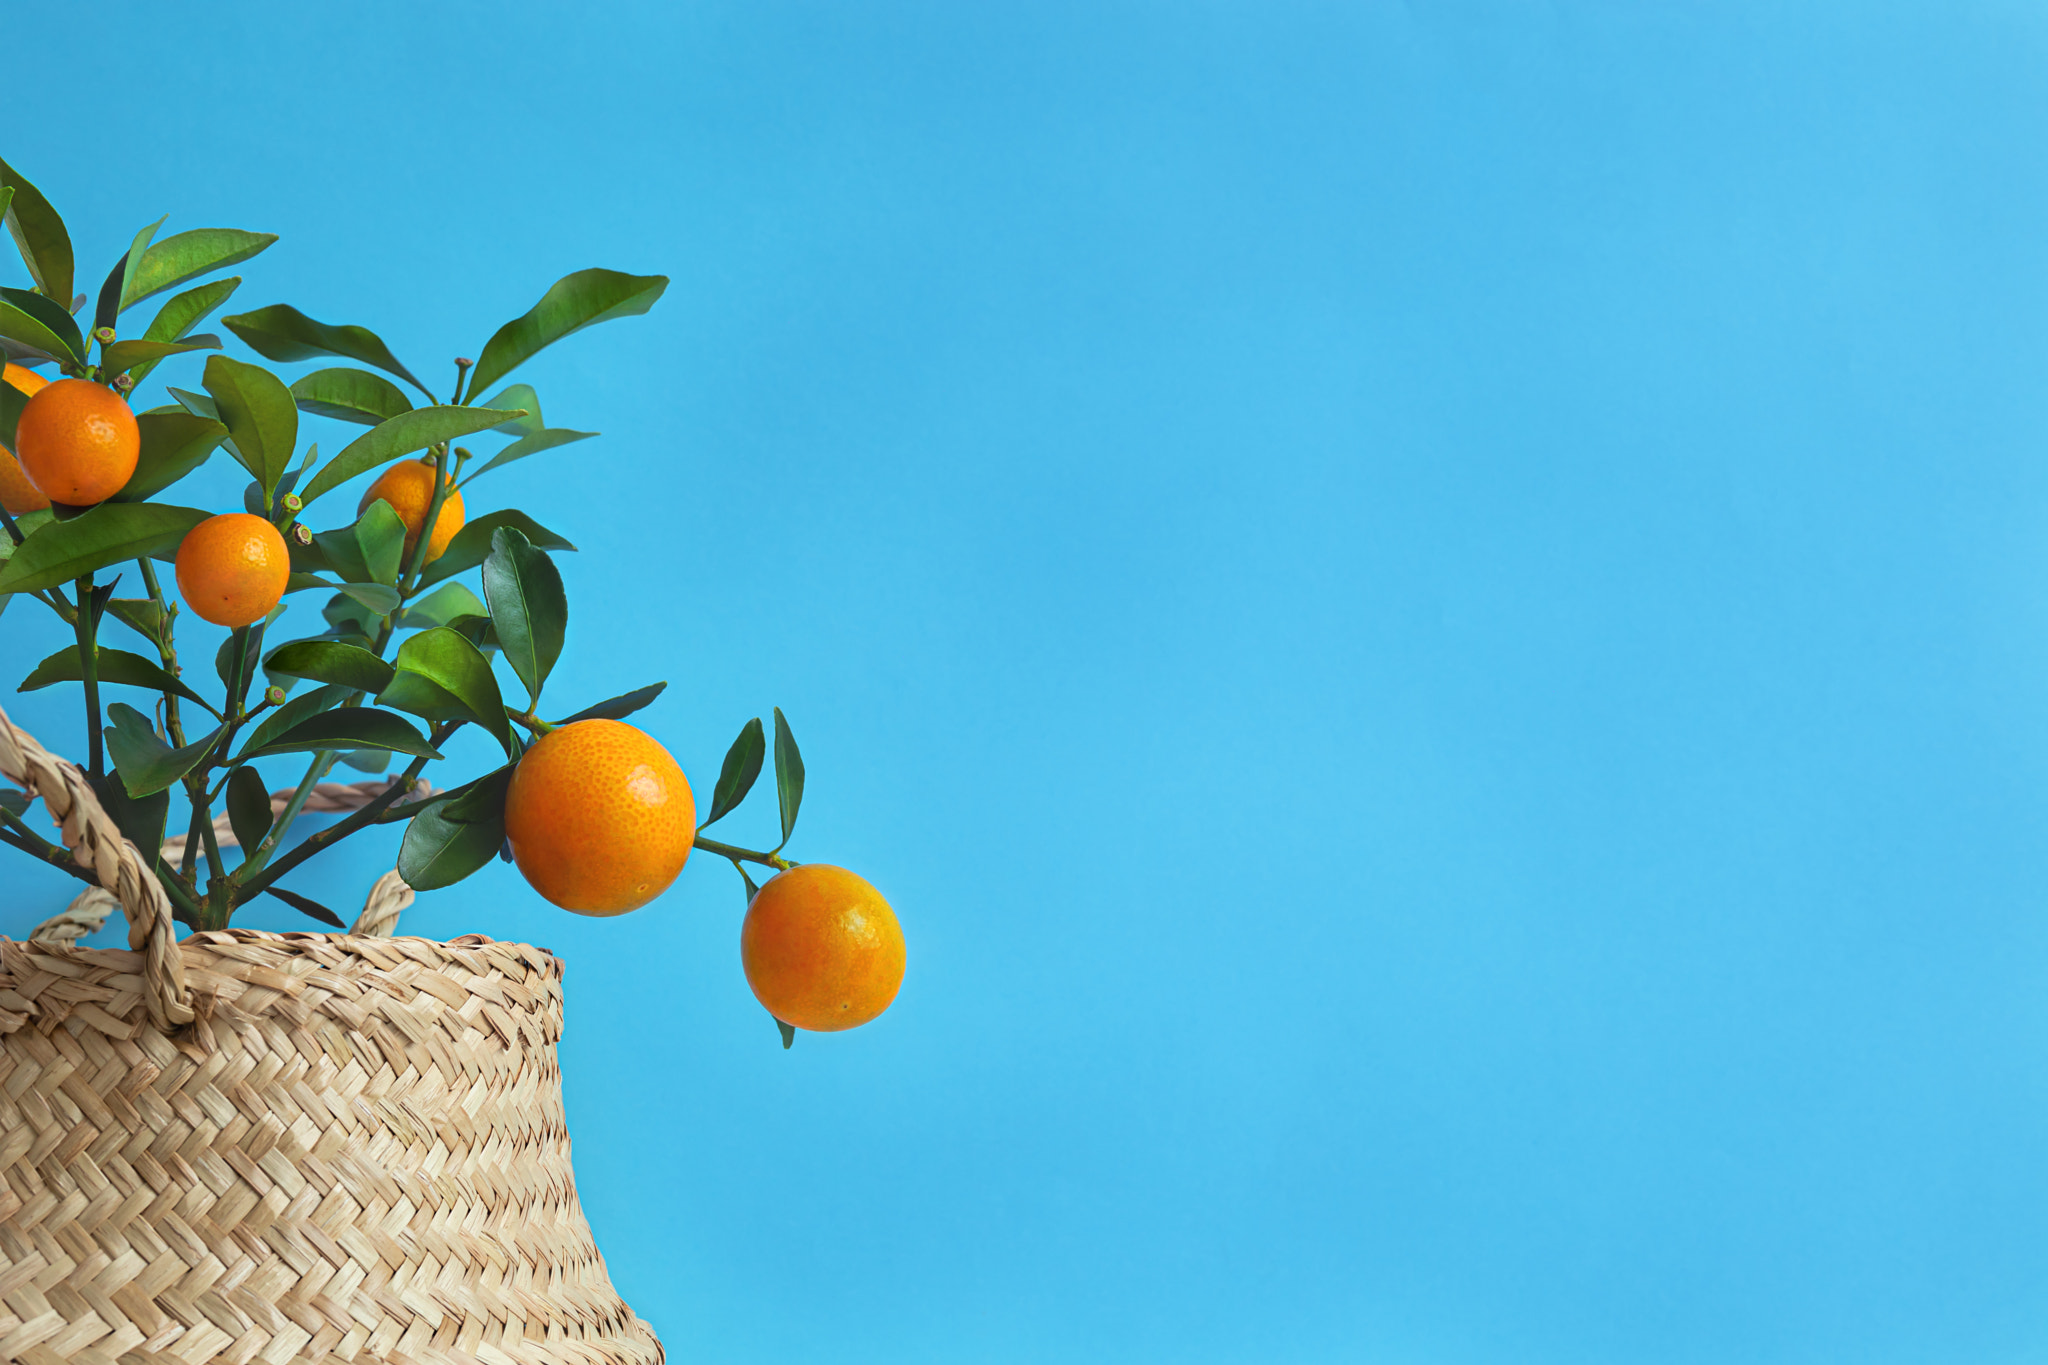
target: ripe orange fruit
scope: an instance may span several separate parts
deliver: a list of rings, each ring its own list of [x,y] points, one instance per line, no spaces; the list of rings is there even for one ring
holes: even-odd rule
[[[0,504],[10,515],[19,516],[28,512],[48,508],[49,500],[29,479],[12,453],[4,445],[0,445]],[[8,362],[0,373],[0,379],[23,394],[32,396],[50,382],[45,377],[24,367]]]
[[[905,943],[894,912],[873,886],[851,871],[824,864],[804,864],[778,874],[762,887],[750,903],[742,927],[742,963],[749,985],[770,1014],[785,1023],[812,1031],[837,1031],[862,1025],[881,1014],[895,998],[905,973]]]
[[[287,586],[290,570],[288,547],[278,529],[264,518],[244,512],[216,515],[195,525],[180,544],[175,561],[177,584],[186,603],[197,615],[216,625],[239,627],[261,620],[278,604]]]
[[[15,455],[34,486],[50,500],[76,506],[98,504],[118,492],[133,474],[139,457],[139,426],[127,403],[112,389],[86,379],[67,378],[48,383],[32,396],[18,419]]]
[[[408,562],[415,548],[433,496],[433,467],[431,462],[411,461],[395,465],[372,483],[359,503],[358,515],[378,499],[387,502],[406,527],[404,554]],[[462,494],[451,486],[437,518],[429,542],[425,563],[441,556],[449,542],[466,522]]]
[[[592,719],[567,724],[540,737],[520,759],[507,790],[504,823],[517,867],[536,891],[555,905],[579,913],[607,917],[631,911],[661,894],[675,880],[690,853],[695,837],[695,800],[681,768],[656,740],[633,726],[607,719]]]

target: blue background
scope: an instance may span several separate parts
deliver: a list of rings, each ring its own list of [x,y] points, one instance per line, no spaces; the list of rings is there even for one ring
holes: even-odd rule
[[[89,288],[144,221],[282,232],[235,300],[372,326],[434,384],[564,272],[594,264],[675,277],[653,314],[577,336],[525,367],[551,424],[605,432],[477,483],[470,510],[519,505],[570,537],[571,650],[550,688],[557,712],[662,677],[671,690],[642,718],[706,791],[740,722],[785,707],[812,772],[794,855],[858,869],[897,906],[911,945],[907,986],[879,1023],[782,1050],[738,970],[739,879],[701,855],[663,900],[611,923],[554,912],[502,866],[421,902],[406,928],[534,940],[569,960],[565,1066],[580,1188],[619,1286],[683,1361],[2007,1361],[2048,1351],[2048,928],[2041,911],[2048,788],[2048,394],[2048,16],[2023,3],[1612,3],[909,5],[134,5],[9,7],[5,151],[68,215]],[[390,831],[310,862],[293,884],[346,905],[394,856]],[[61,906],[73,884],[14,860],[0,902],[10,933]],[[20,672],[62,642],[53,618],[20,601],[0,622],[0,656]],[[79,751],[75,688],[4,700],[46,742]],[[241,481],[219,460],[178,495],[235,508]],[[771,840],[772,802],[757,794],[728,837]]]

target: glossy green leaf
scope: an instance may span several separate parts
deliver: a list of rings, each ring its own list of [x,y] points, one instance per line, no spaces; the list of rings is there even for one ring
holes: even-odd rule
[[[495,736],[509,754],[515,750],[500,691],[489,661],[471,641],[452,628],[435,627],[406,638],[393,661],[398,672],[423,678],[460,700],[470,719]]]
[[[144,339],[155,341],[176,341],[184,339],[196,325],[230,297],[242,281],[240,276],[231,276],[220,280],[212,281],[176,295],[164,303],[144,332]]]
[[[400,598],[395,589],[386,585],[373,583],[345,583],[339,587],[339,592],[351,598],[379,616],[387,616],[399,606]]]
[[[155,601],[145,598],[134,599],[112,598],[108,603],[108,613],[153,644],[158,640],[164,611]]]
[[[29,397],[11,384],[0,383],[0,445],[12,450],[16,443],[16,427],[21,412]]]
[[[333,928],[345,930],[348,926],[334,911],[317,901],[303,895],[274,885],[264,887],[265,892],[304,914]]]
[[[795,1027],[777,1018],[776,1023],[781,1041],[782,1048],[787,1051],[792,1047],[796,1034]]]
[[[103,327],[112,327],[117,319],[121,287],[126,275],[130,257],[145,243],[147,238],[163,220],[151,226],[138,233],[130,252],[126,254],[111,268],[98,293],[93,322],[93,332]]]
[[[260,750],[245,750],[243,755],[249,757],[286,752],[373,748],[435,759],[443,757],[410,724],[393,712],[365,706],[346,706],[312,716],[266,742]]]
[[[494,533],[503,526],[517,529],[535,547],[550,551],[562,550],[573,551],[577,548],[564,538],[544,528],[523,513],[508,509],[490,513],[469,522],[450,541],[443,554],[428,565],[421,578],[422,585],[428,585],[462,572],[483,562],[490,552]]]
[[[59,306],[38,294],[14,288],[0,288],[0,334],[56,360],[84,363],[85,343],[77,322]]]
[[[102,809],[113,821],[121,833],[137,850],[147,865],[153,867],[160,857],[169,808],[169,793],[161,790],[143,797],[131,797],[117,773],[87,779]]]
[[[708,826],[738,807],[750,791],[762,770],[766,747],[762,722],[757,716],[746,723],[725,756],[715,788],[711,810],[702,826]]]
[[[228,434],[224,424],[183,411],[139,414],[140,452],[135,472],[113,501],[119,503],[144,501],[188,475],[206,461]]]
[[[147,298],[202,275],[248,260],[279,239],[276,234],[217,229],[198,229],[176,234],[147,248],[122,291],[121,311]]]
[[[600,433],[564,429],[543,429],[511,443],[498,452],[486,463],[471,474],[470,478],[534,454],[563,445],[591,438]]]
[[[317,322],[290,305],[276,304],[248,313],[223,318],[224,324],[261,355],[276,361],[300,361],[329,355],[353,359],[401,377],[432,398],[431,392],[394,356],[379,336],[357,325],[331,325]]]
[[[371,503],[359,516],[354,528],[354,536],[371,580],[389,586],[397,584],[406,535],[405,524],[387,502],[380,499]]]
[[[260,773],[252,766],[243,766],[234,770],[228,780],[225,793],[225,804],[235,838],[246,854],[256,849],[272,827],[274,815],[267,787]]]
[[[111,300],[103,295],[96,313],[95,328],[114,325],[120,312],[125,310],[123,299],[128,281],[141,277],[143,260],[158,231],[169,216],[165,214],[155,222],[138,231],[131,240],[131,246],[120,266],[121,287],[115,291]]]
[[[507,386],[484,403],[470,405],[503,410],[523,410],[524,415],[493,427],[493,431],[522,436],[541,430],[545,427],[536,391],[530,385],[518,383]]]
[[[282,644],[265,658],[264,667],[269,671],[326,683],[338,684],[373,695],[388,687],[395,674],[392,666],[369,650],[352,645],[329,640],[309,639]]]
[[[95,672],[99,683],[140,687],[159,692],[167,692],[194,703],[218,716],[220,712],[198,694],[151,660],[133,653],[101,645],[95,649]],[[16,689],[20,692],[35,691],[58,683],[83,681],[83,674],[77,644],[73,642],[42,661]]]
[[[485,346],[471,377],[472,389],[489,387],[545,347],[585,327],[616,318],[646,313],[669,285],[667,276],[636,276],[604,269],[588,269],[570,274],[557,282],[529,312],[501,327]]]
[[[239,762],[262,750],[269,744],[308,719],[341,704],[353,690],[334,683],[289,699],[280,706],[266,713],[245,739],[237,758]]]
[[[498,410],[444,406],[420,408],[387,419],[349,445],[320,469],[300,494],[306,505],[351,478],[430,446],[481,431],[509,415]]]
[[[337,367],[313,372],[297,380],[290,389],[301,410],[336,419],[373,426],[414,409],[402,390],[381,376],[365,370]]]
[[[402,628],[417,629],[448,625],[459,617],[487,615],[487,606],[469,589],[460,583],[450,583],[425,598],[415,602],[408,607],[399,623]]]
[[[73,295],[74,258],[71,241],[62,219],[43,194],[5,161],[0,159],[0,182],[13,191],[5,213],[5,222],[37,287],[49,298],[68,305]]]
[[[418,674],[402,672],[376,697],[381,705],[417,716],[436,726],[450,722],[467,723],[473,718],[469,706],[458,697],[436,683]]]
[[[198,509],[153,503],[108,503],[93,507],[74,519],[44,523],[18,547],[0,570],[0,593],[26,592],[53,587],[120,561],[148,556],[162,558],[172,555],[187,532],[211,514]]]
[[[142,365],[153,365],[167,356],[201,350],[220,350],[221,344],[218,337],[211,334],[202,334],[181,342],[163,342],[140,339],[116,341],[102,348],[101,371],[106,376],[130,372]]]
[[[211,397],[167,385],[166,390],[180,406],[194,415],[205,417],[214,420],[220,420],[220,409]]]
[[[409,824],[401,844],[398,865],[399,876],[418,892],[455,884],[488,864],[504,844],[503,806],[504,790],[513,769],[509,764],[463,790],[428,802]],[[466,819],[457,819],[452,812],[459,804]]]
[[[803,762],[792,731],[778,706],[774,711],[775,727],[774,758],[783,843],[787,843],[795,825],[803,794],[805,775]]]
[[[368,751],[349,751],[340,756],[341,762],[359,771],[370,773],[381,773],[387,771],[392,760],[392,756],[389,751],[366,750]]]
[[[240,462],[262,486],[266,506],[291,465],[296,450],[299,414],[288,387],[272,372],[222,355],[208,359],[203,380]]]
[[[482,567],[482,580],[489,612],[504,657],[526,687],[533,705],[537,705],[545,680],[560,655],[566,635],[567,603],[560,574],[546,553],[533,547],[517,529],[503,526],[493,533],[493,547]]]
[[[581,720],[598,718],[619,720],[642,709],[656,699],[667,687],[666,681],[656,683],[606,700],[584,709],[556,723],[557,727]]]
[[[219,735],[218,729],[182,748],[173,750],[155,732],[148,717],[124,703],[112,703],[105,712],[110,723],[104,730],[107,751],[130,797],[145,797],[170,787],[200,762]]]

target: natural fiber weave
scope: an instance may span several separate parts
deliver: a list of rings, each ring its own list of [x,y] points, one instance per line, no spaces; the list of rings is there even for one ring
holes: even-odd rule
[[[168,905],[121,871],[142,861],[125,842],[107,848],[103,816],[74,769],[44,752],[0,715],[0,770],[41,794],[104,881],[112,879],[145,951],[163,937],[168,955],[0,940],[0,1360],[38,1365],[371,1365],[660,1365],[663,1348],[612,1287],[576,1197],[555,1052],[562,1024],[561,963],[541,950],[471,936],[444,944],[420,939],[228,930],[169,941]],[[166,1032],[162,1016],[181,1002],[191,1022]]]

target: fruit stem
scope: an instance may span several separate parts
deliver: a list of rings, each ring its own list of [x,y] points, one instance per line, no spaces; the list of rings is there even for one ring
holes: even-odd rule
[[[694,839],[694,847],[736,861],[743,860],[785,871],[797,865],[794,861],[783,858],[777,853],[767,853],[744,849],[707,838],[699,834]]]
[[[427,562],[434,531],[451,485],[448,468],[448,445],[444,442],[431,447],[434,463],[434,491],[421,526],[420,532],[399,583],[401,604],[410,599]]]
[[[3,505],[0,505],[0,524],[3,524],[8,535],[17,546],[23,543],[25,538],[12,516]]]
[[[93,574],[87,573],[75,582],[78,601],[74,621],[87,709],[89,773],[94,779],[105,776],[95,638],[96,614],[93,609]]]

